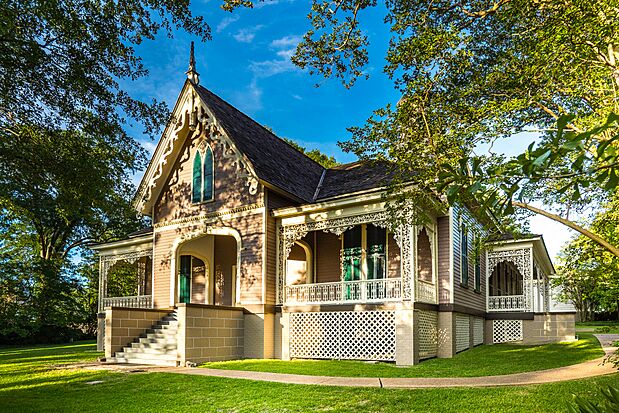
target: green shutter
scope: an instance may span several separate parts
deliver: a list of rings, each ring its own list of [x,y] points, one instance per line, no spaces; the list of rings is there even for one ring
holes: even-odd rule
[[[201,194],[202,186],[202,164],[200,152],[196,152],[193,165],[193,174],[192,197],[192,203],[198,203],[202,201],[202,192]]]
[[[211,148],[207,145],[205,153],[205,157],[203,165],[203,201],[212,200],[213,198],[213,157]]]
[[[179,279],[179,301],[182,303],[190,303],[190,294],[191,272],[191,256],[187,255],[181,256]]]

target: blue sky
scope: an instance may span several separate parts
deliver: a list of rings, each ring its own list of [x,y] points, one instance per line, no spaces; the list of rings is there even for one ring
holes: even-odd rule
[[[397,101],[399,96],[392,83],[383,72],[384,58],[389,38],[388,26],[383,23],[384,10],[381,5],[362,14],[361,19],[370,41],[370,62],[366,72],[370,75],[369,80],[360,79],[352,89],[345,89],[338,80],[311,76],[293,65],[289,59],[302,35],[310,26],[306,17],[310,3],[291,0],[273,0],[257,4],[253,10],[240,9],[232,13],[221,10],[217,1],[193,2],[192,9],[197,15],[203,15],[212,28],[212,41],[203,43],[183,32],[177,32],[172,40],[163,35],[136,48],[150,73],[148,77],[124,85],[135,97],[148,101],[154,98],[165,101],[171,108],[186,77],[190,41],[196,41],[195,51],[200,83],[260,123],[273,129],[277,135],[293,139],[309,149],[317,148],[341,162],[350,162],[356,159],[354,155],[343,153],[336,143],[349,138],[348,127],[362,125],[374,110]],[[531,220],[531,231],[544,234],[551,256],[555,255],[571,235],[570,230],[545,218],[536,217]],[[522,135],[494,145],[494,150],[510,155],[524,150],[532,140],[531,135]],[[144,137],[136,129],[135,136],[151,154],[156,142]]]

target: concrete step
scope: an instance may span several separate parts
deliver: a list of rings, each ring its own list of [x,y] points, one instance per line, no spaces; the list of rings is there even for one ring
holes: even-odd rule
[[[105,361],[108,363],[131,364],[155,365],[162,366],[168,366],[173,367],[177,366],[176,360],[172,361],[166,360],[162,360],[158,358],[146,359],[140,359],[120,357],[112,357]]]
[[[176,354],[154,354],[140,353],[128,352],[122,351],[124,352],[117,352],[115,355],[116,358],[120,358],[142,360],[151,360],[155,359],[165,361],[176,361],[177,359]]]
[[[177,340],[175,339],[168,339],[164,338],[158,339],[140,338],[139,340],[132,343],[130,344],[132,345],[141,343],[147,346],[154,347],[169,345],[177,345]]]
[[[140,348],[132,347],[123,347],[123,353],[128,354],[142,354],[151,356],[154,355],[168,356],[172,356],[176,357],[177,352],[175,348],[164,348],[160,349],[154,348],[148,348],[138,347]]]

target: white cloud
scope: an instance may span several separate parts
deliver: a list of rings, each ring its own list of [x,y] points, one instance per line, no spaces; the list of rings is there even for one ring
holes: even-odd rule
[[[216,33],[220,33],[224,30],[231,24],[239,20],[240,16],[237,14],[233,14],[233,15],[223,18],[219,23],[216,28]]]
[[[297,45],[301,41],[301,36],[295,35],[290,35],[274,40],[270,43],[270,47],[275,51],[277,58],[263,61],[251,62],[249,66],[255,77],[262,78],[267,78],[282,73],[296,70],[296,66],[291,62],[290,58],[293,55]]]
[[[262,29],[265,25],[258,25],[256,26],[242,29],[232,36],[236,41],[244,43],[251,43],[254,39],[258,30]]]
[[[249,114],[253,114],[263,108],[261,97],[263,92],[257,83],[257,79],[255,77],[249,85],[245,90],[240,90],[235,93],[235,106],[239,107],[243,111]]]

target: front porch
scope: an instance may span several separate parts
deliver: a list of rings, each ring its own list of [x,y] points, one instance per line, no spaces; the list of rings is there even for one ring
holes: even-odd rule
[[[437,304],[437,280],[436,233],[434,225],[416,226],[408,225],[398,228],[389,228],[387,212],[353,215],[343,218],[344,211],[337,211],[336,217],[316,219],[306,215],[282,219],[279,234],[279,257],[277,303],[288,306],[301,305],[376,304],[380,303],[419,302]]]

